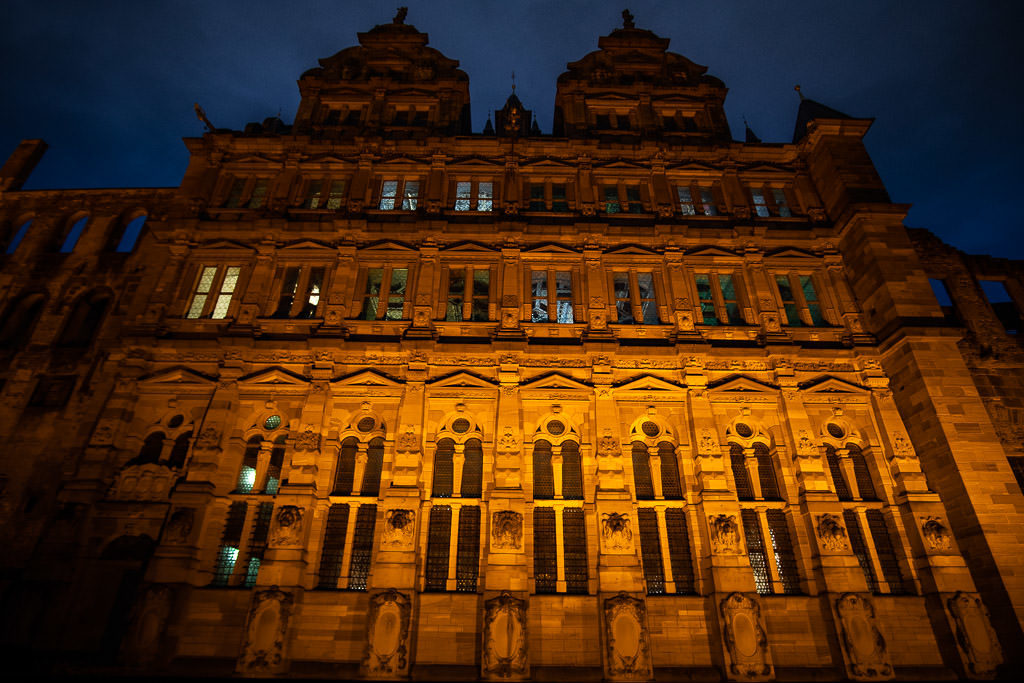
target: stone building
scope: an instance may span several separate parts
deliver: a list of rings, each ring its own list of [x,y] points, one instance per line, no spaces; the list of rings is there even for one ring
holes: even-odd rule
[[[1017,331],[1024,298],[1021,264],[967,256],[901,224],[907,207],[891,203],[861,140],[871,123],[803,99],[792,143],[736,142],[724,114],[725,85],[629,18],[558,78],[553,134],[541,134],[529,109],[513,94],[482,134],[471,131],[468,76],[399,15],[301,76],[299,112],[290,126],[275,118],[186,140],[191,158],[179,188],[21,191],[45,144],[26,140],[0,170],[0,371],[2,639],[10,660],[75,671],[147,671],[210,675],[566,680],[987,678],[1012,668],[1023,641],[1024,577],[1021,560],[1024,380]]]

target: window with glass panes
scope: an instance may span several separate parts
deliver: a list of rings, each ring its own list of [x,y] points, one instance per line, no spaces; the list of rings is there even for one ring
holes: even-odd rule
[[[386,179],[382,181],[379,206],[379,210],[393,210],[412,211],[417,209],[420,184],[418,180]]]
[[[262,209],[266,202],[269,180],[266,178],[256,178],[253,184],[249,199],[246,205],[248,209]]]
[[[551,443],[540,439],[533,444],[533,493],[535,499],[551,499],[555,496]]]
[[[532,301],[531,316],[531,322],[537,322],[574,323],[574,317],[572,291],[572,272],[567,270],[532,270],[531,275],[531,297]]]
[[[624,324],[660,324],[658,313],[653,272],[616,272],[612,275],[617,314],[617,323]]]
[[[383,466],[384,441],[380,436],[370,440],[367,449],[367,455],[359,495],[364,496],[376,497],[379,495],[381,478]]]
[[[468,211],[489,212],[493,210],[493,183],[489,181],[458,181],[456,185],[456,195],[454,205],[454,211]]]
[[[253,521],[248,549],[248,557],[243,585],[248,588],[255,586],[260,566],[266,551],[269,530],[274,504],[270,502],[264,502],[257,505],[255,521]]]
[[[318,577],[317,588],[322,590],[338,589],[342,572],[348,531],[349,515],[349,505],[344,502],[330,505],[325,526]]]
[[[448,267],[448,281],[445,314],[444,320],[458,322],[464,321],[483,322],[489,320],[489,309],[491,282],[491,266],[477,265],[478,266]]]
[[[308,181],[302,203],[302,208],[309,209],[322,209],[335,211],[341,209],[346,193],[346,183],[344,179],[319,178]]]
[[[614,185],[604,185],[602,189],[606,214],[627,213],[643,213],[645,209],[639,185],[618,183]]]
[[[354,437],[348,437],[343,441],[339,450],[331,495],[351,495],[353,490],[354,482],[355,464],[358,451],[358,440]]]
[[[357,511],[349,569],[348,590],[366,591],[372,556],[377,509],[376,504],[361,504]]]
[[[567,182],[547,182],[545,183],[530,183],[529,211],[569,212]]]
[[[885,516],[882,510],[875,508],[868,509],[864,507],[847,507],[842,513],[852,551],[857,559],[869,588],[873,593],[892,594],[902,594],[907,592],[907,583],[904,578]]]
[[[791,217],[792,213],[788,196],[783,188],[763,187],[752,187],[750,191],[753,202],[753,208],[758,217]]]
[[[743,508],[741,514],[749,561],[754,574],[756,590],[760,595],[785,594],[800,594],[800,580],[795,553],[785,514],[781,509],[771,509],[761,512],[747,508]]]
[[[276,438],[270,452],[263,490],[267,494],[273,495],[277,493],[280,485],[283,464],[285,451],[286,434],[282,434]]]
[[[479,575],[480,524],[480,508],[476,506],[435,505],[431,507],[428,529],[424,588],[428,591],[443,591],[476,592]]]
[[[320,303],[326,271],[325,266],[307,267],[292,266],[278,269],[275,281],[280,283],[279,295],[276,300],[272,316],[276,318],[290,318],[308,319],[315,317]]]
[[[214,319],[222,319],[227,317],[231,301],[239,280],[241,270],[240,266],[202,266],[200,270],[189,307],[186,313],[186,318],[195,319],[206,317]]]
[[[250,493],[254,490],[255,486],[256,474],[262,442],[262,437],[257,435],[252,437],[247,441],[245,450],[243,455],[243,459],[236,486],[236,492],[245,494]]]
[[[792,326],[828,326],[828,322],[824,317],[821,303],[812,276],[808,275],[790,273],[790,274],[776,274],[776,281],[780,297],[786,317],[787,325]]]
[[[642,563],[648,594],[654,595],[667,594],[692,594],[695,590],[695,580],[685,511],[678,507],[664,508],[638,508],[637,515]]]
[[[409,272],[408,268],[395,267],[389,266],[367,268],[365,290],[362,307],[359,318],[366,320],[403,320]]]
[[[712,188],[694,184],[676,185],[676,193],[681,214],[692,216],[717,216],[718,212]]]
[[[225,586],[230,585],[240,549],[241,540],[246,520],[248,505],[243,501],[235,501],[230,504],[216,560],[212,585],[217,586]]]
[[[746,322],[741,313],[740,301],[737,292],[737,277],[731,273],[709,272],[711,273],[696,273],[695,279],[702,316],[702,325],[742,325]]]

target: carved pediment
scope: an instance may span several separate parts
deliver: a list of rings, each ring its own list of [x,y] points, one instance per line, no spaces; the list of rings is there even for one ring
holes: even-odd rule
[[[617,160],[604,163],[593,163],[593,169],[610,170],[639,170],[647,172],[650,172],[650,166],[635,162],[622,160]]]
[[[765,253],[765,257],[778,258],[800,258],[804,259],[809,258],[818,259],[819,257],[808,251],[791,247],[788,247]]]
[[[274,367],[254,373],[238,379],[239,388],[248,388],[269,386],[284,387],[297,387],[306,388],[309,384],[309,380],[298,374],[279,367]]]
[[[389,240],[384,240],[367,245],[360,249],[360,253],[375,252],[387,252],[391,253],[398,252],[407,252],[411,254],[415,253],[418,254],[418,250],[414,248],[410,245],[405,243]]]
[[[781,171],[789,173],[791,170],[784,166],[780,165],[760,162],[749,165],[740,167],[739,169],[741,173],[751,173],[766,172],[777,173]]]
[[[445,253],[480,253],[495,254],[498,250],[478,242],[472,241],[463,241],[446,246],[441,250]]]
[[[556,169],[576,170],[576,164],[562,159],[549,157],[541,157],[532,159],[524,160],[519,163],[520,168],[529,168],[532,170],[544,170],[545,168]]]
[[[570,390],[592,392],[592,387],[563,374],[557,372],[553,372],[528,380],[520,385],[521,390]]]
[[[219,252],[232,252],[237,255],[244,252],[245,256],[256,253],[256,250],[251,246],[232,240],[214,240],[197,246],[197,251],[201,253],[216,251]]]
[[[276,164],[279,160],[275,158],[263,155],[255,154],[250,154],[239,157],[232,158],[226,161],[224,165],[228,167],[238,164]]]
[[[706,163],[691,161],[666,165],[666,170],[679,171],[718,173],[720,169]]]
[[[575,256],[579,256],[580,251],[555,243],[548,242],[536,245],[522,251],[523,254],[562,254]]]
[[[301,170],[304,172],[323,170],[322,168],[309,168],[308,165],[319,164],[328,165],[332,167],[339,165],[355,165],[357,160],[342,157],[332,154],[324,154],[320,155],[313,155],[306,158],[302,165]]]
[[[405,155],[397,155],[385,158],[379,161],[377,167],[400,166],[405,166],[414,165],[420,167],[430,163],[430,159],[412,157]]]
[[[447,167],[476,166],[485,166],[499,168],[504,168],[504,160],[501,159],[497,160],[477,155],[462,157],[453,160],[447,164]]]
[[[777,401],[778,387],[742,375],[733,375],[708,385],[708,390],[712,400],[727,401]]]
[[[658,253],[648,248],[641,245],[631,244],[627,244],[607,250],[605,253],[608,255],[633,255],[656,256],[661,256]]]
[[[805,394],[841,394],[865,396],[870,394],[870,390],[844,380],[828,375],[824,375],[799,385]]]
[[[688,251],[687,249],[686,256],[695,256],[712,257],[716,256],[725,257],[730,257],[734,258],[738,256],[737,253],[718,247],[712,246],[700,246]]]
[[[402,388],[404,385],[400,382],[378,371],[366,369],[335,379],[331,384],[336,387],[385,387]]]
[[[210,388],[215,382],[214,378],[205,375],[182,366],[176,366],[145,377],[138,381],[139,388],[176,388],[182,385],[192,385],[197,387]]]
[[[427,386],[432,389],[450,388],[454,387],[473,388],[495,390],[499,387],[497,383],[479,375],[466,371],[459,371],[428,381]]]
[[[302,240],[282,247],[277,252],[279,256],[286,256],[293,252],[301,251],[306,252],[311,251],[320,252],[324,255],[334,256],[337,254],[337,250],[327,244],[311,240]]]
[[[631,392],[642,392],[646,394],[653,392],[666,392],[677,393],[686,391],[686,387],[649,375],[645,375],[626,381],[613,389],[612,393],[617,396]],[[684,398],[680,395],[680,399]]]

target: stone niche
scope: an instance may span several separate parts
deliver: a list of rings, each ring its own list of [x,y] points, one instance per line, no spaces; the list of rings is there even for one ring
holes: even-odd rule
[[[774,679],[774,669],[768,644],[759,602],[755,594],[746,594],[734,592],[725,597],[720,604],[727,676],[729,680],[748,681],[762,681]]]
[[[172,587],[164,584],[150,584],[141,591],[130,618],[130,625],[122,645],[122,659],[127,666],[135,668],[150,668],[159,664],[162,641],[172,610],[174,601],[174,591]]]
[[[605,662],[605,679],[609,681],[645,681],[653,679],[653,670],[650,656],[649,635],[646,623],[646,608],[643,600],[632,597],[625,593],[620,593],[604,600]]]
[[[524,680],[529,678],[530,670],[528,651],[527,612],[527,602],[514,596],[508,592],[504,592],[485,602],[484,624],[482,646],[481,677],[486,680]]]
[[[975,679],[987,679],[996,677],[997,668],[1003,661],[1003,654],[995,631],[991,625],[988,611],[977,593],[958,592],[946,601],[946,607],[954,624],[957,644],[967,677]]]
[[[288,668],[287,651],[288,626],[293,611],[294,594],[279,590],[277,586],[273,586],[268,589],[255,592],[253,598],[245,633],[246,641],[236,667],[237,673],[246,676],[272,676],[285,674]]]
[[[367,649],[360,672],[364,677],[385,679],[402,678],[408,676],[410,666],[409,655],[409,632],[411,620],[412,603],[408,596],[393,589],[374,594],[370,601],[367,626]]]
[[[836,612],[840,629],[840,639],[845,659],[847,674],[851,679],[869,681],[890,679],[894,677],[886,642],[876,626],[874,608],[868,596],[856,593],[845,593],[836,599]]]

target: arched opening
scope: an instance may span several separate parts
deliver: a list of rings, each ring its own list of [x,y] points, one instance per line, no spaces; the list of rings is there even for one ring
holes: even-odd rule
[[[367,458],[360,495],[375,497],[379,495],[383,463],[384,447],[384,440],[380,437],[376,437],[370,441],[367,451]]]
[[[355,461],[358,450],[358,440],[354,437],[349,437],[342,442],[336,467],[332,495],[351,495],[354,482]]]
[[[840,459],[834,447],[830,446],[826,446],[826,460],[833,482],[836,493],[840,501],[848,501],[852,500],[852,494],[841,467]]]
[[[662,490],[664,499],[677,500],[684,499],[677,457],[673,444],[668,442],[659,442],[658,447],[662,484]]]
[[[16,350],[22,348],[29,340],[43,308],[45,301],[44,295],[40,293],[30,293],[21,296],[10,304],[0,325],[0,349]]]
[[[851,443],[846,445],[853,467],[854,477],[858,490],[859,495],[862,500],[868,500],[872,501],[877,500],[877,496],[871,475],[868,467],[866,458],[860,447]]]
[[[30,219],[23,222],[11,238],[6,247],[5,254],[10,255],[14,254],[17,250],[27,233],[32,223],[32,219]]]
[[[164,432],[154,432],[146,437],[140,450],[137,457],[134,460],[133,464],[137,465],[154,464],[158,462],[162,453],[164,442],[166,438]]]
[[[255,485],[256,473],[261,445],[263,440],[261,435],[255,435],[248,440],[243,456],[242,465],[240,469],[237,485],[237,492],[242,493],[251,493]]]
[[[285,452],[285,443],[287,438],[287,434],[281,434],[275,440],[271,451],[264,491],[268,494],[274,495],[278,492],[281,481],[281,475]]]
[[[72,224],[63,241],[59,249],[59,253],[64,254],[68,254],[72,253],[85,229],[90,217],[87,215],[78,219]]]
[[[743,453],[743,448],[738,444],[732,443],[730,446],[730,460],[735,489],[740,500],[752,500],[754,496],[745,462],[745,457]]]
[[[115,249],[116,253],[131,253],[134,249],[147,219],[147,215],[143,214],[132,219],[124,228]]]
[[[438,440],[435,452],[432,493],[434,497],[448,498],[452,496],[453,492],[454,466],[453,462],[454,452],[454,441],[448,438]]]
[[[551,444],[544,440],[539,440],[534,443],[533,452],[534,499],[554,499],[554,482],[552,464],[552,453]]]
[[[632,447],[632,458],[636,498],[639,500],[653,500],[655,496],[654,491],[652,475],[647,447],[643,442],[633,442]]]
[[[110,292],[102,291],[94,291],[81,296],[76,302],[66,322],[57,346],[68,348],[84,348],[89,346],[98,332],[111,300]]]
[[[762,443],[754,443],[754,452],[758,467],[758,477],[760,485],[762,499],[769,500],[779,500],[780,494],[777,477],[775,472],[773,459],[766,445]]]
[[[581,458],[579,450],[579,444],[573,441],[566,441],[561,444],[562,467],[562,496],[566,499],[583,499],[583,483]]]
[[[184,466],[188,453],[191,441],[192,432],[188,431],[179,435],[175,440],[168,459],[168,465],[173,468],[178,469]]]
[[[483,458],[482,445],[480,439],[471,439],[466,442],[464,454],[465,457],[460,491],[462,497],[479,498],[482,492]]]

